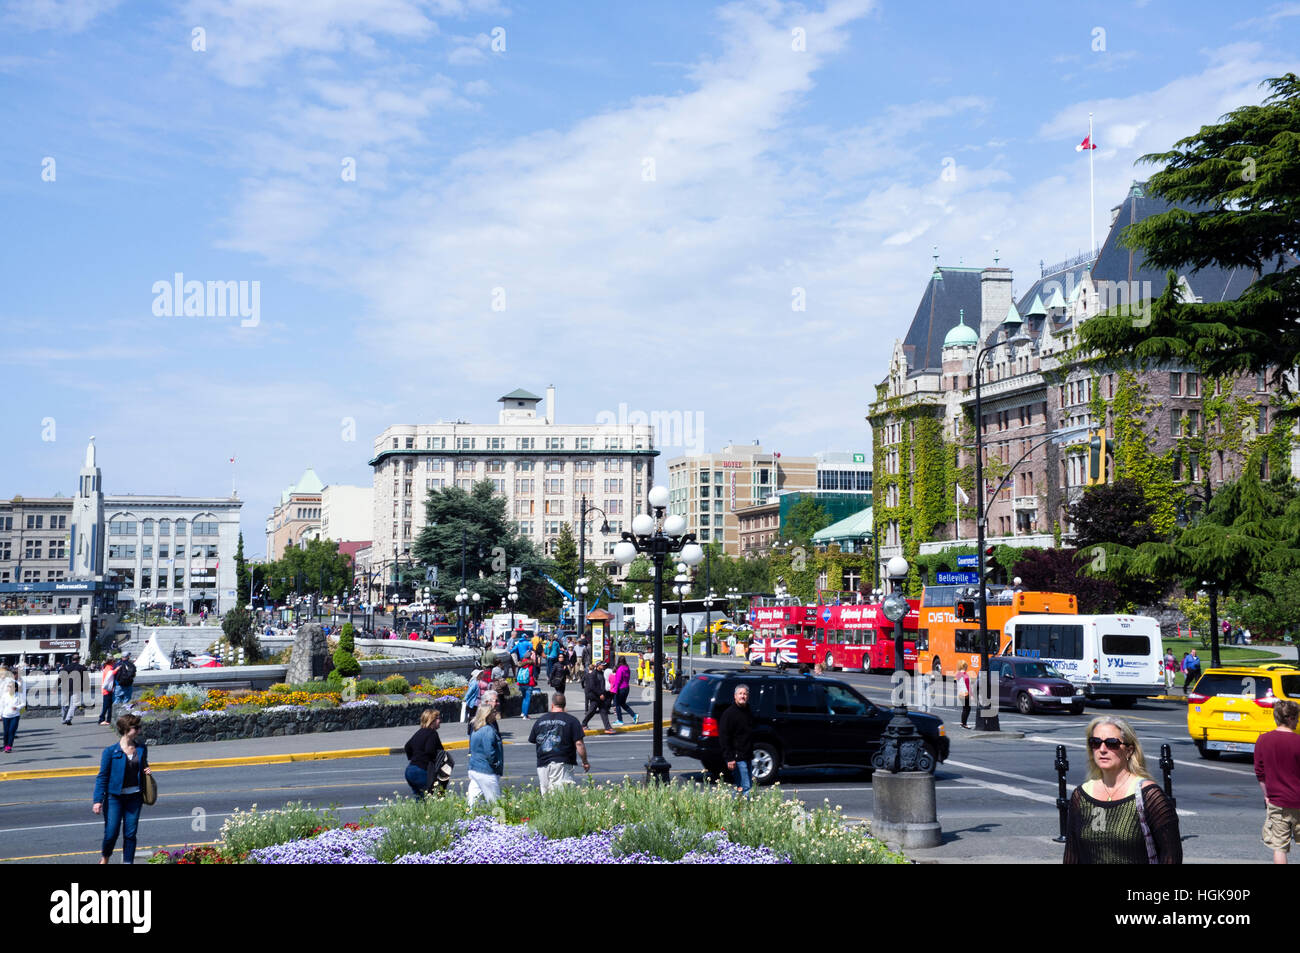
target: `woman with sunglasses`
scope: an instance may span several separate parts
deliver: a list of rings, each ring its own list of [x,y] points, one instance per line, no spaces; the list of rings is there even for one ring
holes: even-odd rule
[[[1177,814],[1169,800],[1150,777],[1138,739],[1128,723],[1109,715],[1092,719],[1085,736],[1090,755],[1086,781],[1076,789],[1070,801],[1064,864],[1182,864],[1182,853]]]

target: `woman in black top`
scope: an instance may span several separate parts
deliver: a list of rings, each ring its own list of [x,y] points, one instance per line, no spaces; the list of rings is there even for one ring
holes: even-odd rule
[[[1149,776],[1137,736],[1126,722],[1108,715],[1092,719],[1085,736],[1091,752],[1087,780],[1074,793],[1069,806],[1065,864],[1182,864],[1182,853],[1178,819],[1171,802]]]
[[[443,749],[438,733],[440,725],[440,713],[435,709],[424,709],[420,720],[421,726],[405,744],[405,753],[409,762],[405,772],[405,779],[416,796],[424,795],[432,786],[429,775],[435,764],[437,754]]]

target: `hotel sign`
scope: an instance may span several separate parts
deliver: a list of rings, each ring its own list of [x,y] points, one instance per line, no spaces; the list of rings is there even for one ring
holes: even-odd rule
[[[39,643],[39,649],[48,651],[63,651],[76,650],[80,648],[80,640],[74,639],[69,640],[41,640]]]

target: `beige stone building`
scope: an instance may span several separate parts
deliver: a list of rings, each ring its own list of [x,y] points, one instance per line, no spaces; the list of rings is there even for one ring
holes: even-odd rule
[[[703,544],[721,542],[727,555],[740,555],[742,548],[737,511],[759,504],[783,491],[814,490],[817,485],[817,459],[813,457],[792,457],[765,450],[757,444],[727,445],[719,453],[679,457],[669,461],[670,512],[687,517],[688,530]]]

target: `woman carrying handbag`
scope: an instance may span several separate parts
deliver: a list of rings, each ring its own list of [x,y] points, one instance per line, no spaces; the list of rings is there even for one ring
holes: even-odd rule
[[[137,838],[137,829],[142,805],[156,800],[156,786],[152,779],[147,754],[147,746],[140,742],[141,718],[133,714],[125,714],[118,718],[116,725],[121,740],[104,749],[94,791],[92,812],[105,815],[105,826],[100,863],[107,864],[113,852],[120,828],[122,834],[124,863],[133,864]]]

